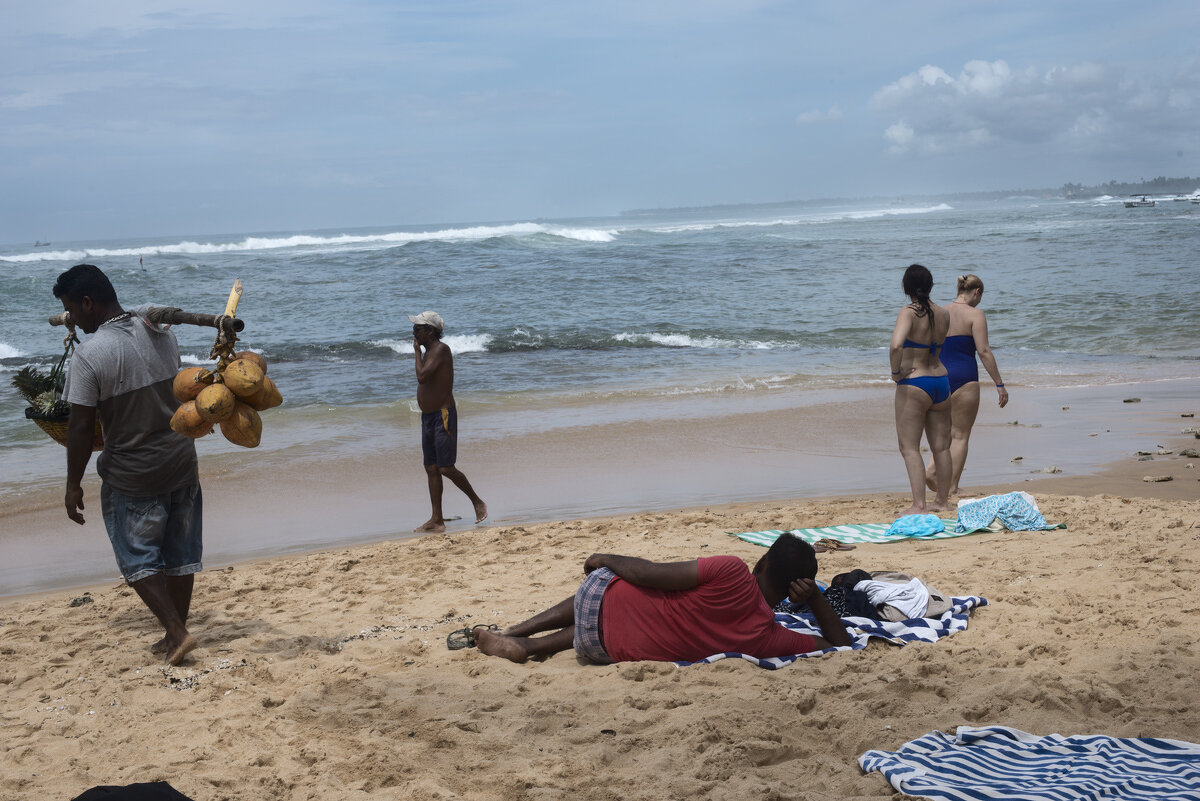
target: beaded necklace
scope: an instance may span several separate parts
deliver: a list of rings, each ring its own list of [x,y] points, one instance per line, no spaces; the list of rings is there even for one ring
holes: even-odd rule
[[[124,312],[109,318],[101,323],[100,326],[106,325],[106,324],[131,318],[133,315],[133,311],[124,311]]]

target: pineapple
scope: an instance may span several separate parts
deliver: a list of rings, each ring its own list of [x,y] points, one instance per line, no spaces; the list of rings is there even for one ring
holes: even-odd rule
[[[69,404],[61,398],[62,382],[61,375],[43,373],[32,366],[26,366],[16,373],[12,380],[12,384],[42,419],[60,419],[68,416],[70,409]]]

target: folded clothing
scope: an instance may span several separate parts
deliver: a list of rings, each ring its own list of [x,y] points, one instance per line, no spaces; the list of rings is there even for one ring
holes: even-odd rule
[[[987,529],[997,521],[1010,531],[1042,530],[1047,528],[1046,520],[1040,511],[1034,498],[1029,493],[1018,491],[1005,494],[988,496],[984,498],[959,501],[956,530],[963,532]]]
[[[884,534],[889,537],[912,537],[917,538],[930,536],[944,531],[946,527],[942,520],[935,515],[929,514],[922,515],[918,514],[904,516],[894,521]]]
[[[856,591],[866,593],[871,603],[877,607],[885,604],[896,608],[907,619],[923,617],[928,606],[930,595],[923,582],[916,578],[911,578],[908,582],[900,583],[870,580],[860,582],[853,587]]]

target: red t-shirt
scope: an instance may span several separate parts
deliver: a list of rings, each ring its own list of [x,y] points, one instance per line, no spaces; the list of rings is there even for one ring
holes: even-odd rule
[[[600,621],[605,649],[614,661],[695,661],[718,653],[737,652],[761,658],[812,652],[817,647],[812,636],[791,631],[775,622],[773,613],[763,596],[757,581],[740,558],[733,556],[718,556],[698,559],[698,586],[688,590],[674,591],[641,587],[617,577],[610,582],[603,596]]]

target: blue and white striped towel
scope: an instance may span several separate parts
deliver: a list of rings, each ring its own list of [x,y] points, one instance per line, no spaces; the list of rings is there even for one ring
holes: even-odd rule
[[[863,753],[857,761],[864,772],[879,770],[899,793],[942,801],[979,801],[983,799],[1020,799],[1024,801],[1089,801],[1102,798],[1135,801],[1200,801],[1200,745],[1178,740],[1148,738],[1119,739],[1103,735],[1061,736],[1056,734],[1041,737],[1003,726],[959,727],[955,736],[936,731],[902,745],[896,753],[874,750]]]
[[[852,646],[830,648],[806,654],[798,654],[764,659],[736,652],[719,653],[694,662],[675,662],[680,666],[711,663],[730,657],[738,657],[764,668],[774,670],[791,664],[798,659],[841,651],[865,649],[870,638],[880,638],[900,646],[914,641],[933,642],[941,638],[966,629],[971,609],[988,604],[985,598],[970,596],[952,598],[952,608],[938,618],[925,618],[896,622],[881,621],[860,617],[846,617],[842,619],[852,639]],[[818,636],[823,636],[812,615],[776,613],[775,618],[778,623],[797,632]]]

